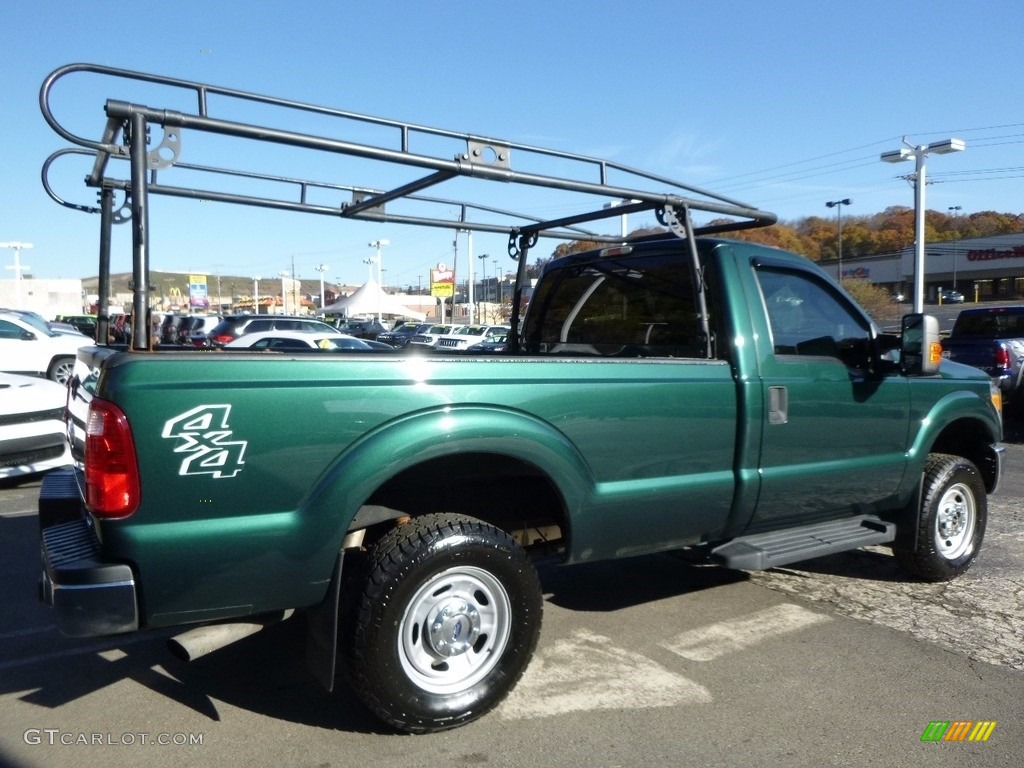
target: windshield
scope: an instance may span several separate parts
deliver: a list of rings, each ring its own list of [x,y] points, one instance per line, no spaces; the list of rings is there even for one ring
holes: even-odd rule
[[[22,321],[48,336],[53,337],[59,335],[52,331],[44,319],[40,316],[34,313],[26,311],[18,311],[17,315]]]

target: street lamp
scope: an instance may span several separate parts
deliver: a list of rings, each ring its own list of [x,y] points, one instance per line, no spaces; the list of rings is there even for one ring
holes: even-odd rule
[[[842,235],[841,214],[842,206],[846,206],[850,205],[852,201],[848,198],[840,200],[826,202],[826,207],[831,208],[835,207],[837,211],[838,237],[838,246],[837,250],[838,254],[837,279],[841,284],[842,276]]]
[[[958,246],[960,237],[960,233],[958,219],[959,211],[962,211],[962,206],[956,205],[958,206],[951,206],[947,209],[952,211],[954,216],[956,237],[954,242],[953,259],[953,289],[955,290],[957,286],[957,268]]]
[[[326,264],[320,264],[315,268],[320,274],[320,310],[323,311],[325,304],[324,274],[329,268]]]
[[[376,260],[378,272],[378,287],[377,302],[378,308],[377,317],[378,323],[382,322],[381,297],[380,295],[383,290],[382,281],[382,263],[381,248],[390,245],[390,241],[385,239],[379,239],[369,243],[369,247],[376,249]]]
[[[258,275],[253,278],[253,290],[254,312],[255,314],[259,314],[259,282],[262,278]]]
[[[32,243],[14,242],[6,242],[0,243],[0,247],[11,249],[15,250],[14,257],[14,265],[4,267],[7,269],[14,270],[15,274],[16,300],[16,308],[21,308],[21,282],[23,278],[22,272],[30,268],[28,265],[22,265],[20,261],[20,254],[21,250],[33,249]]]
[[[486,282],[486,259],[489,258],[489,254],[484,253],[478,255],[478,259],[482,261],[481,300],[481,315],[483,315],[483,304],[487,302],[488,294]],[[479,319],[483,322],[483,316]]]
[[[882,153],[880,159],[884,162],[895,163],[915,159],[914,183],[915,191],[915,256],[914,279],[914,314],[923,312],[925,237],[925,196],[926,174],[925,159],[929,153],[944,154],[962,151],[967,147],[963,140],[954,138],[915,147],[904,139],[904,143],[908,146],[893,151]]]

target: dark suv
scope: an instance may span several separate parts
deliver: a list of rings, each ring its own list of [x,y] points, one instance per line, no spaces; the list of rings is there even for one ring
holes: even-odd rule
[[[433,323],[407,323],[394,330],[381,333],[377,335],[376,340],[390,345],[397,348],[403,348],[407,346],[411,338],[416,334],[424,332],[430,328]]]
[[[378,335],[382,333],[386,333],[388,329],[375,319],[368,319],[364,320],[339,320],[335,328],[339,332],[365,339],[376,340]]]
[[[244,334],[276,330],[282,330],[314,333],[321,332],[336,332],[336,328],[313,318],[266,315],[232,315],[225,317],[207,333],[206,338],[208,346],[220,347]]]

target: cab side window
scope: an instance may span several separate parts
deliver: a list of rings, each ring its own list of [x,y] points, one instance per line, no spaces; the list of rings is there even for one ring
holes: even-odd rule
[[[871,328],[846,300],[827,283],[808,273],[761,266],[756,271],[771,329],[773,348],[776,355],[784,356],[835,357],[851,367],[860,368],[868,365],[871,335]]]

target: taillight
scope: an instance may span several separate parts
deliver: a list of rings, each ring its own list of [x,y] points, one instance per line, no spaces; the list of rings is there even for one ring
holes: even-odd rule
[[[994,366],[999,369],[1008,370],[1011,368],[1009,351],[1004,347],[1001,346],[996,349],[995,353]]]
[[[140,489],[137,463],[133,440],[126,416],[121,410],[111,403],[94,397],[90,404],[86,430],[85,459],[86,504],[99,517],[112,518],[123,518],[129,516],[137,509],[140,499]]]
[[[235,337],[229,334],[217,334],[215,335],[211,335],[207,337],[208,341],[218,344],[224,345],[234,340]]]

